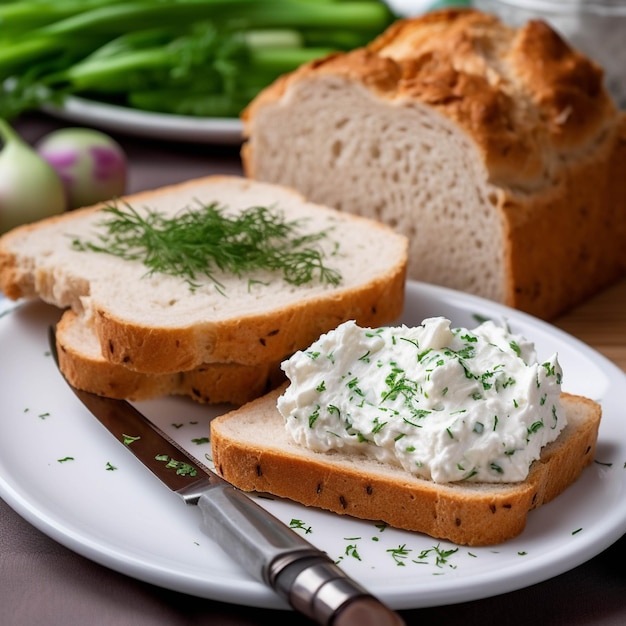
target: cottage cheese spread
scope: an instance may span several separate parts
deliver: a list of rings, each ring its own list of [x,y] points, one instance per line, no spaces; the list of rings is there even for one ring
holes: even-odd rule
[[[526,479],[531,462],[540,457],[542,447],[555,439],[566,424],[566,417],[559,400],[562,373],[556,354],[544,362],[537,362],[534,344],[488,320],[474,329],[451,328],[448,318],[428,318],[418,327],[361,328],[351,321],[324,335],[307,349],[296,353],[281,365],[291,382],[277,404],[289,434],[296,443],[321,452],[333,450],[364,454],[383,462],[399,465],[417,476],[436,481],[516,482]]]

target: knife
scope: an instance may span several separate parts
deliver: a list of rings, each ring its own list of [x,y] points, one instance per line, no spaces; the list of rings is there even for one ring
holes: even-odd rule
[[[228,546],[228,553],[254,577],[270,587],[294,609],[322,626],[404,626],[402,618],[341,570],[327,554],[314,546],[235,487],[195,459],[127,401],[101,396],[75,388],[66,380],[72,391],[109,432],[131,452],[166,485],[190,505],[198,505],[202,515],[201,529],[220,546]],[[58,368],[59,363],[54,327],[49,328],[50,349]]]

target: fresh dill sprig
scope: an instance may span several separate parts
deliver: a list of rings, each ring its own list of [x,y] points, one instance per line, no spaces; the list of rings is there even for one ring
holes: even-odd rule
[[[323,251],[314,244],[327,236],[327,231],[303,234],[298,231],[302,224],[297,221],[286,221],[282,213],[260,206],[254,206],[234,214],[227,214],[224,208],[212,203],[195,210],[186,210],[170,218],[156,211],[149,210],[143,215],[129,205],[120,208],[111,204],[101,209],[108,217],[99,224],[107,230],[99,235],[96,241],[85,241],[76,237],[72,239],[72,247],[77,250],[110,254],[126,260],[141,261],[148,269],[148,274],[160,273],[183,278],[193,290],[198,288],[198,276],[206,276],[222,291],[223,287],[215,275],[218,271],[239,276],[260,270],[280,273],[288,284],[301,285],[317,280],[336,286],[342,278],[339,272],[325,265]]]

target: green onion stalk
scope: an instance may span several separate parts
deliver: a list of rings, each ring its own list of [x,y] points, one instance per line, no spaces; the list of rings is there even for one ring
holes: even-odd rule
[[[303,64],[336,51],[345,51],[365,45],[384,30],[396,17],[383,1],[373,0],[15,0],[0,5],[0,116],[9,119],[46,105],[61,106],[65,98],[72,95],[156,112],[209,117],[236,117],[252,98],[279,76]]]

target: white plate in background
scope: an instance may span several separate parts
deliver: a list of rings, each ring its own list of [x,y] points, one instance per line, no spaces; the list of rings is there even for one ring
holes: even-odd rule
[[[152,112],[93,101],[77,97],[69,96],[61,107],[45,106],[44,111],[60,119],[74,123],[94,127],[104,131],[121,133],[154,139],[183,142],[204,143],[213,143],[227,145],[239,145],[242,140],[242,124],[238,118],[208,118],[176,115]]]

